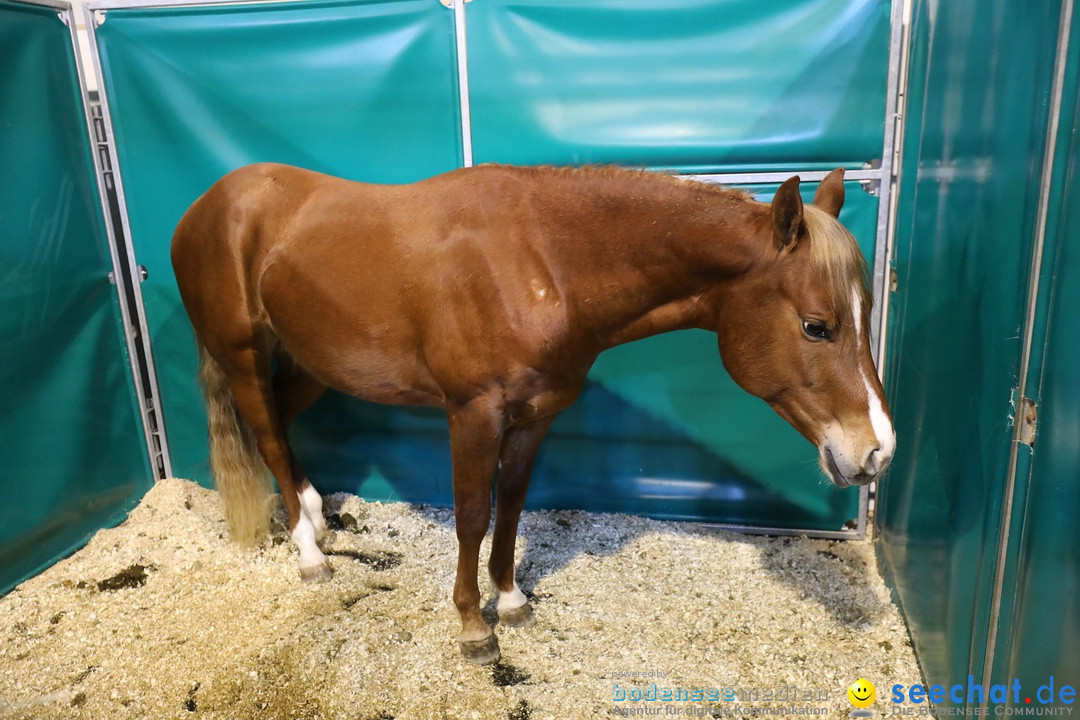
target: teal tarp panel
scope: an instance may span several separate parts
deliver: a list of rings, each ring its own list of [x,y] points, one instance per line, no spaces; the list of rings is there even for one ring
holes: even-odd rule
[[[761,401],[735,386],[720,363],[715,334],[702,331],[679,331],[614,348],[600,356],[578,401],[555,420],[537,460],[528,498],[529,507],[574,508],[764,526],[835,530],[857,515],[858,494],[824,485],[815,461],[817,451]],[[372,499],[417,501],[446,505],[452,501],[449,451],[445,418],[441,411],[384,408],[331,393],[292,432],[301,458],[320,470],[315,476],[321,487],[345,488]],[[871,256],[878,203],[855,183],[848,183],[843,220],[862,242],[864,253]],[[803,189],[808,202],[817,185],[808,182]],[[760,200],[772,199],[768,189],[761,189]],[[348,415],[351,428],[342,428],[342,417]]]
[[[0,593],[74,549],[101,526],[118,521],[149,486],[152,478],[120,327],[115,292],[107,278],[110,266],[94,181],[69,32],[54,10],[0,1],[0,356],[0,454],[5,466],[0,481]]]
[[[1012,392],[1018,381],[1021,341],[1059,13],[1055,3],[1019,4],[1005,1],[940,3],[919,0],[914,4],[908,107],[896,241],[898,289],[892,300],[887,371],[889,392],[899,442],[891,473],[881,484],[878,503],[879,552],[902,605],[928,684],[981,682],[1012,430]]]
[[[1080,535],[1075,513],[1080,506],[1080,365],[1077,361],[1080,331],[1080,219],[1080,93],[1080,14],[1073,12],[1069,52],[1049,208],[1049,218],[1033,336],[1031,364],[1025,395],[1038,403],[1037,433],[1033,446],[1019,445],[1017,481],[995,665],[994,682],[1008,682],[1017,678],[1028,693],[1055,678],[1055,705],[1062,706],[1059,690],[1065,685],[1080,686]]]
[[[209,480],[204,409],[195,381],[196,359],[192,332],[178,295],[169,260],[169,246],[175,226],[188,206],[225,172],[255,161],[284,162],[359,180],[389,182],[415,180],[460,166],[461,158],[452,12],[429,0],[392,0],[384,2],[328,2],[155,10],[111,10],[97,32],[125,190],[135,253],[150,274],[142,289],[156,363],[174,475]]]
[[[98,33],[138,260],[151,271],[143,289],[156,357],[174,473],[208,482],[204,417],[195,383],[195,356],[190,329],[178,299],[167,257],[172,230],[187,205],[222,173],[247,162],[272,159],[366,181],[401,182],[435,174],[462,162],[451,13],[435,2],[379,2],[294,4],[154,10],[112,10]],[[760,402],[735,389],[724,373],[711,334],[687,332],[616,350],[602,357],[580,403],[557,422],[538,465],[531,500],[534,504],[640,511],[662,516],[835,530],[856,515],[857,494],[825,487],[816,473],[815,450]],[[298,455],[321,490],[349,490],[370,498],[449,503],[451,495],[446,423],[440,411],[381,407],[330,394],[299,420],[292,434]],[[851,182],[845,218],[869,252],[873,246],[877,201]],[[840,15],[849,19],[879,12],[882,4],[852,3]],[[874,97],[883,96],[886,47],[881,47],[879,89]],[[858,145],[841,139],[858,165],[863,159]],[[873,142],[872,157],[880,153],[880,126]]]
[[[890,12],[888,0],[669,0],[645,4],[636,0],[596,0],[574,3],[557,0],[485,0],[468,5],[468,57],[475,160],[530,164],[616,163],[706,172],[746,168],[771,169],[855,166],[880,157],[883,141]]]
[[[1075,514],[1080,505],[1080,364],[1077,359],[1080,331],[1080,243],[1080,217],[1073,211],[1067,221],[1053,266],[1054,290],[1045,349],[1037,437],[1031,461],[1031,476],[1018,522],[1023,524],[1016,542],[1018,555],[1011,611],[1001,630],[1003,646],[998,653],[1003,661],[998,678],[1020,678],[1023,687],[1036,687],[1046,683],[1053,674],[1062,683],[1077,685],[1080,680],[1080,553],[1080,527]],[[1066,198],[1070,208],[1080,207],[1080,188],[1076,174],[1079,157],[1074,146]],[[1074,127],[1080,127],[1080,114],[1074,118]]]

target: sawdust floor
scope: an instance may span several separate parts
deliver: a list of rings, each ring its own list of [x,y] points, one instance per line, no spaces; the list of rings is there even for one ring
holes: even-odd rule
[[[0,598],[0,719],[171,718],[527,720],[645,715],[714,717],[767,710],[847,716],[846,687],[860,676],[882,685],[918,682],[919,675],[904,626],[877,571],[868,543],[738,536],[635,517],[567,511],[525,513],[518,545],[519,583],[532,600],[538,622],[528,629],[497,628],[504,659],[497,666],[475,667],[460,660],[454,635],[459,621],[450,599],[456,554],[451,510],[365,502],[346,494],[327,498],[325,510],[336,530],[327,546],[336,576],[326,585],[301,584],[294,550],[281,528],[261,549],[243,549],[227,541],[216,493],[184,480],[160,481],[120,527],[99,531],[87,547]],[[494,604],[489,592],[486,612],[494,623]]]

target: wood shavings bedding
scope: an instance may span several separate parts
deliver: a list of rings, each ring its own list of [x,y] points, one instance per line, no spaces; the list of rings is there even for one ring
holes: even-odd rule
[[[882,685],[918,682],[919,674],[903,622],[877,572],[870,543],[740,536],[638,517],[567,511],[524,512],[518,545],[518,580],[533,604],[538,622],[528,629],[496,628],[504,658],[498,665],[478,668],[461,660],[455,638],[459,619],[450,599],[456,555],[452,510],[399,504],[368,503],[347,495],[329,496],[324,508],[335,531],[326,546],[336,574],[328,584],[302,584],[280,512],[275,535],[259,549],[245,549],[229,542],[216,493],[186,480],[165,480],[156,485],[120,527],[99,531],[85,548],[0,598],[0,718],[46,720],[54,718],[162,719],[171,718],[528,720],[636,716],[700,717],[848,714],[847,686],[860,676]],[[484,615],[494,624],[494,596],[489,592]]]

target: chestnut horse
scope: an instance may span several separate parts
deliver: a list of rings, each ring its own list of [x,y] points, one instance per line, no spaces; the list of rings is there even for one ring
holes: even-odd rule
[[[597,354],[612,346],[675,329],[695,327],[717,331],[721,358],[735,382],[764,400],[818,448],[820,466],[838,487],[867,484],[882,473],[895,450],[895,436],[869,347],[866,265],[852,236],[837,220],[844,196],[842,169],[828,174],[810,205],[803,205],[796,176],[783,183],[770,205],[742,193],[653,173],[606,168],[565,169],[477,166],[401,187],[361,184],[283,165],[261,164],[242,168],[222,178],[185,213],[173,237],[172,258],[178,285],[200,347],[200,373],[209,409],[212,464],[234,538],[252,541],[267,529],[264,460],[282,493],[303,580],[328,580],[332,571],[318,544],[326,531],[321,499],[301,470],[286,438],[291,421],[330,387],[374,402],[444,407],[448,413],[458,554],[453,600],[461,616],[460,650],[471,663],[493,663],[500,657],[496,636],[481,616],[477,555],[490,521],[493,481],[496,507],[489,571],[498,592],[498,620],[515,627],[532,623],[532,612],[514,577],[514,545],[534,456],[555,415],[577,399]]]

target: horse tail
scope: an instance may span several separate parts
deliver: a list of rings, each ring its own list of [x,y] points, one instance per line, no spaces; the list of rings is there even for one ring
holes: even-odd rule
[[[203,389],[208,417],[210,456],[211,466],[218,491],[223,500],[226,522],[232,539],[244,545],[254,545],[267,535],[269,528],[269,507],[270,489],[267,469],[258,450],[254,431],[239,414],[227,376],[217,361],[200,344],[199,351],[199,379]]]

